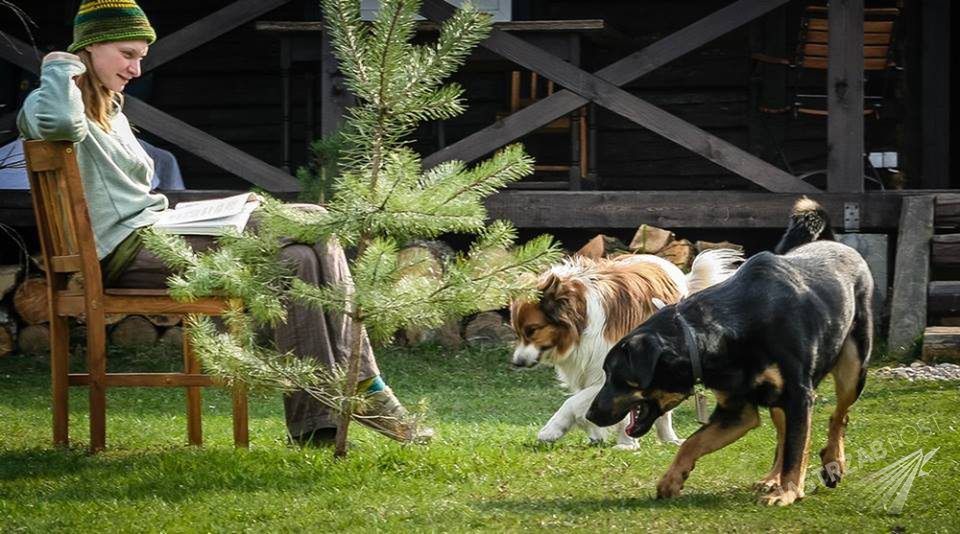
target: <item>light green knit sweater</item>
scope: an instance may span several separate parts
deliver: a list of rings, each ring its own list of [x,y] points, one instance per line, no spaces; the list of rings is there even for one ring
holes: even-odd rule
[[[85,71],[85,67],[75,55],[64,53],[56,53],[46,56],[41,70],[40,87],[29,94],[18,117],[18,126],[24,138],[57,141],[71,141],[76,143],[76,155],[97,245],[97,256],[102,259],[137,228],[151,225],[167,207],[167,200],[163,195],[150,193],[150,185],[154,170],[153,162],[136,139],[124,114],[118,110],[111,120],[111,132],[107,133],[100,126],[86,118],[80,91],[73,79]]]

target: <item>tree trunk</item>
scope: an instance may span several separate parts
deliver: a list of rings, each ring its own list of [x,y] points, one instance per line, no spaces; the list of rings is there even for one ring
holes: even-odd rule
[[[45,278],[28,278],[21,283],[17,288],[13,296],[14,307],[23,322],[29,325],[34,325],[49,322],[49,317],[47,287]]]
[[[142,316],[136,315],[130,315],[113,327],[110,334],[110,341],[112,345],[122,347],[130,347],[147,345],[156,343],[158,339],[158,335],[156,327],[148,320]]]

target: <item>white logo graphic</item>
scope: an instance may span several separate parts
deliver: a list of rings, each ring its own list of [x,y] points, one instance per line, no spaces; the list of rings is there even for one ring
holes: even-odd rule
[[[939,447],[925,454],[921,448],[899,459],[877,472],[870,475],[860,482],[864,485],[864,505],[871,508],[879,507],[885,510],[888,514],[897,515],[902,511],[914,481],[918,476],[923,477],[929,473],[922,470],[926,464],[939,449]]]

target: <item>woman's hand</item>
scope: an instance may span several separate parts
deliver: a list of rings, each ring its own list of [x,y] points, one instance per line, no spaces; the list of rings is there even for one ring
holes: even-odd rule
[[[60,60],[69,60],[80,61],[79,56],[68,52],[62,51],[55,51],[49,53],[44,56],[43,61],[44,64],[49,61]]]

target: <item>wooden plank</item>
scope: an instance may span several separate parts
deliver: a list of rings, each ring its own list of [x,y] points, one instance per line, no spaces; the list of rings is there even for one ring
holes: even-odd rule
[[[935,235],[931,240],[931,261],[934,266],[951,267],[960,267],[960,234],[948,234],[944,235]]]
[[[888,344],[888,349],[892,355],[900,355],[911,351],[917,338],[922,334],[927,322],[927,294],[930,275],[930,242],[933,235],[934,201],[932,196],[905,197],[900,215],[900,229],[897,242]]]
[[[834,0],[829,3],[829,33],[835,37],[830,40],[828,68],[828,103],[827,132],[828,142],[827,165],[827,185],[830,192],[860,192],[864,191],[863,168],[864,138],[863,113],[863,70],[864,66],[863,51],[863,0]]]
[[[150,47],[149,54],[142,63],[142,72],[147,72],[168,62],[267,12],[286,4],[291,0],[236,0],[223,8],[159,40]]]
[[[926,328],[924,332],[921,359],[925,362],[930,363],[951,362],[956,363],[960,362],[960,327],[943,327],[934,326]]]
[[[923,187],[932,188],[950,188],[950,126],[951,66],[950,47],[951,9],[949,0],[927,0],[920,3],[922,31],[921,35],[922,51],[920,102],[921,106],[921,182]]]
[[[522,228],[562,229],[567,228],[636,228],[640,223],[665,228],[784,228],[797,194],[718,191],[518,191],[511,190],[498,193],[488,198],[486,204],[489,219],[505,219]],[[899,220],[901,197],[884,193],[847,194],[820,193],[810,196],[826,207],[834,222],[842,221],[844,204],[857,201],[861,208],[861,226],[864,230],[876,228],[895,228]]]
[[[787,0],[766,1],[760,0],[739,0],[676,32],[596,72],[596,76],[620,87],[688,53],[779,6],[785,4]],[[431,167],[441,162],[453,159],[471,161],[502,146],[504,142],[500,133],[509,132],[510,140],[520,137],[588,103],[587,99],[567,90],[563,90],[528,107],[431,155],[424,159],[424,167]]]
[[[938,228],[955,228],[960,227],[960,194],[941,194],[936,196],[935,207],[935,226]]]
[[[126,96],[124,111],[129,118],[139,126],[176,145],[243,179],[270,191],[293,192],[301,190],[300,184],[293,176],[248,154],[133,97]]]
[[[504,31],[546,32],[557,31],[600,31],[606,28],[605,20],[599,19],[574,19],[572,20],[527,20],[494,22],[492,27]],[[325,23],[322,21],[257,21],[254,28],[258,31],[285,33],[323,32]],[[437,31],[440,27],[435,21],[417,21],[417,31]]]
[[[212,376],[200,374],[168,373],[111,373],[106,375],[105,382],[108,387],[185,387],[214,386],[219,385]],[[69,375],[69,386],[89,386],[92,382],[91,375],[76,373]]]
[[[928,296],[928,315],[933,316],[960,316],[960,281],[934,281],[929,283]]]

